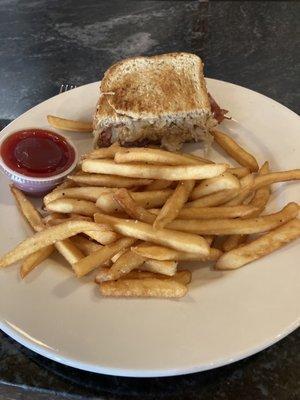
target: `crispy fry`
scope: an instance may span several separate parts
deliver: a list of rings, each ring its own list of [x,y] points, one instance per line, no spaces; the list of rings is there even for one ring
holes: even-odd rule
[[[92,123],[80,121],[71,120],[51,115],[48,115],[47,118],[48,122],[52,127],[63,130],[67,131],[82,132],[92,132],[93,130]]]
[[[167,200],[160,211],[155,220],[152,226],[156,229],[161,229],[165,227],[169,223],[175,219],[184,205],[187,201],[193,189],[195,184],[194,179],[189,181],[183,181],[179,182],[176,188],[172,194]]]
[[[264,186],[261,188],[256,190],[252,199],[249,204],[249,206],[254,206],[254,210],[247,216],[242,216],[243,218],[258,217],[264,209],[269,199],[270,195],[270,186]],[[239,246],[244,243],[247,239],[247,235],[229,235],[225,240],[222,245],[222,249],[227,252]],[[269,172],[269,165],[266,161],[260,169],[259,174],[260,176]]]
[[[207,234],[220,235],[243,234],[247,234],[262,233],[275,228],[283,224],[296,217],[298,213],[298,205],[295,203],[289,203],[280,211],[276,213],[255,218],[243,219],[223,219],[201,220],[197,219],[193,220],[181,220],[179,219],[171,222],[167,227],[169,229],[192,233],[202,235]]]
[[[179,250],[198,253],[199,254],[209,254],[209,247],[205,239],[197,235],[196,235],[173,231],[169,229],[155,230],[152,226],[142,222],[123,219],[96,213],[94,217],[96,222],[101,221],[104,223],[110,224],[114,230],[123,235],[168,246]]]
[[[44,229],[44,225],[43,220],[40,214],[35,208],[32,204],[25,196],[22,191],[12,186],[11,187],[11,191],[22,214],[25,218],[34,231],[39,231],[43,229]]]
[[[220,175],[228,168],[228,164],[217,164],[178,166],[152,165],[142,164],[117,164],[111,160],[99,160],[85,159],[82,164],[82,170],[86,172],[112,174],[129,177],[139,178],[154,179],[177,180],[205,179],[214,177]]]
[[[35,231],[41,231],[45,229],[45,226],[43,220],[38,212],[24,195],[21,191],[14,190],[14,195],[16,196],[16,200],[21,203],[20,207],[25,216],[28,220]],[[44,260],[46,255],[50,255],[54,249],[52,245],[44,247],[34,253],[29,255],[22,265],[20,271],[21,275],[25,276],[41,262]],[[56,249],[60,252],[67,261],[71,264],[76,261],[85,256],[77,247],[68,240],[70,239],[64,239],[66,240],[57,241],[54,245]],[[53,221],[59,216],[53,214],[51,217]]]
[[[252,199],[250,203],[248,203],[252,205],[259,208],[262,212],[263,211],[267,204],[269,200],[271,192],[270,184],[269,184],[256,189],[256,190]],[[259,173],[259,177],[264,176],[264,175],[269,173],[269,163],[265,162],[260,169]],[[257,214],[253,216],[260,215],[258,214]]]
[[[172,276],[176,273],[177,269],[177,261],[175,260],[162,260],[150,259],[146,259],[144,263],[141,268],[143,270],[151,272],[158,273],[163,275]]]
[[[236,206],[242,204],[245,200],[250,194],[253,190],[254,184],[254,178],[252,174],[249,174],[241,179],[241,187],[237,196],[230,200],[225,203],[224,204],[224,205],[229,206]]]
[[[278,249],[300,236],[300,219],[294,219],[251,242],[247,244],[222,255],[216,263],[216,268],[224,270],[231,269],[235,269],[241,267]]]
[[[165,275],[158,273],[147,271],[136,270],[132,270],[127,274],[120,277],[119,279],[136,279],[151,278],[155,278],[163,280],[167,280],[169,279],[177,281],[185,285],[189,284],[191,281],[191,272],[188,270],[181,270],[177,271],[174,275],[170,276]],[[95,279],[95,283],[100,283],[108,280],[104,278],[106,278],[109,273],[109,268],[101,267],[99,273]]]
[[[86,238],[82,236],[76,235],[70,239],[83,253],[84,255],[88,255],[98,250],[103,247],[102,245]]]
[[[144,186],[152,184],[153,180],[147,179],[143,179],[122,177],[114,175],[92,174],[84,174],[80,175],[71,175],[67,178],[81,186],[98,186],[116,188],[129,188],[137,186]],[[145,190],[150,190],[149,188]]]
[[[48,216],[43,219],[44,223],[48,226],[53,226],[58,225],[67,221],[76,220],[81,220],[93,222],[93,220],[91,217],[83,216],[79,215],[75,216],[66,217],[66,215],[63,215],[63,217],[53,218],[51,218],[53,214],[49,214]]]
[[[194,200],[213,193],[228,189],[240,189],[240,182],[238,178],[231,174],[226,172],[214,178],[202,180],[194,189],[191,194],[190,199]]]
[[[248,168],[244,167],[232,167],[233,168],[229,168],[227,171],[232,174],[239,178],[241,178],[249,174],[250,174],[250,170]]]
[[[58,241],[54,244],[56,249],[57,249],[62,256],[72,265],[76,262],[83,258],[85,256],[83,252],[68,238],[66,238],[66,239]]]
[[[211,207],[221,205],[232,199],[238,195],[240,189],[226,189],[219,192],[213,193],[193,201],[188,202],[185,206],[188,207]]]
[[[260,209],[251,205],[239,205],[237,206],[230,206],[208,207],[197,207],[183,208],[179,213],[177,218],[184,219],[209,219],[226,218],[230,218],[245,217],[252,216],[253,212]],[[155,209],[151,209],[147,212],[157,215],[159,211]]]
[[[5,267],[11,264],[24,258],[40,249],[45,247],[56,242],[70,237],[87,230],[94,230],[99,231],[103,230],[103,226],[100,225],[93,222],[81,221],[69,221],[57,226],[50,227],[42,231],[38,232],[33,236],[26,239],[17,246],[11,251],[5,254],[0,260],[0,268]]]
[[[78,185],[74,182],[69,180],[66,180],[64,181],[53,189],[50,193],[51,193],[57,190],[65,189],[73,187],[75,187]]]
[[[100,291],[103,296],[122,297],[154,297],[177,298],[183,297],[187,292],[186,286],[179,282],[175,280],[168,279],[163,280],[155,278],[144,278],[142,279],[121,279],[117,281],[112,281],[104,282],[99,285]]]
[[[58,225],[58,224],[66,221],[68,217],[67,215],[55,212],[54,212],[50,214],[49,214],[43,218],[43,221],[44,225],[50,226],[54,225]],[[59,221],[59,223],[55,223],[57,222],[55,221]],[[88,216],[87,218],[89,218]]]
[[[212,133],[214,137],[215,142],[229,155],[242,166],[249,168],[251,172],[255,172],[259,170],[258,164],[255,158],[234,141],[231,137],[224,133],[216,130],[215,129]]]
[[[254,188],[257,189],[262,187],[268,185],[279,182],[283,182],[295,180],[300,180],[300,169],[294,169],[294,170],[275,172],[267,174],[257,176],[255,179]]]
[[[62,198],[70,198],[80,200],[88,200],[94,202],[104,193],[109,189],[101,187],[96,187],[90,186],[92,187],[78,187],[56,190],[46,195],[43,200],[45,205],[57,199]]]
[[[93,202],[85,200],[79,200],[67,198],[62,198],[49,202],[46,206],[46,210],[63,213],[77,213],[86,216],[93,216],[99,209]]]
[[[113,196],[114,198],[126,213],[132,218],[151,224],[154,222],[156,217],[139,204],[134,200],[129,192],[125,189],[121,189],[116,192],[115,192]]]
[[[188,153],[179,152],[177,153],[183,155],[183,156],[199,162],[206,164],[214,164],[214,162],[213,161],[202,157],[197,155]]]
[[[104,245],[110,244],[114,242],[118,239],[119,235],[109,229],[104,229],[101,231],[95,231],[87,230],[83,231],[84,234],[88,236],[92,239],[101,244]]]
[[[23,280],[36,266],[37,266],[45,260],[52,254],[54,250],[54,246],[53,245],[49,245],[49,246],[43,248],[31,254],[27,257],[24,260],[21,266],[20,271],[20,275]]]
[[[77,276],[77,277],[81,277],[87,274],[96,268],[102,265],[108,261],[117,253],[122,249],[129,247],[133,244],[135,240],[130,238],[122,238],[114,243],[105,246],[94,252],[82,259],[78,262],[74,264],[74,270]]]
[[[117,152],[122,148],[115,142],[110,146],[106,148],[99,148],[92,151],[83,156],[82,158],[99,159],[113,159],[116,153]]]
[[[146,208],[150,208],[162,206],[168,198],[174,192],[170,189],[165,189],[163,190],[152,191],[136,192],[131,192],[130,194],[134,201],[140,205]],[[98,199],[96,203],[97,207],[102,210],[106,213],[111,214],[117,212],[121,212],[122,208],[119,204],[114,197],[115,189],[110,191],[102,194]]]
[[[187,157],[185,155],[160,149],[142,148],[131,148],[125,149],[123,148],[116,153],[114,159],[116,163],[123,163],[140,162],[153,164],[176,165],[203,165],[204,163],[198,159]]]
[[[242,234],[235,234],[233,235],[228,235],[224,241],[221,245],[223,251],[226,252],[238,247],[244,243],[246,242],[248,235]]]
[[[210,248],[210,252],[207,256],[195,254],[196,253],[190,253],[179,251],[165,247],[156,245],[148,244],[141,244],[136,246],[131,247],[132,252],[140,255],[146,258],[150,258],[163,261],[163,260],[186,261],[197,261],[201,262],[206,261],[214,261],[218,259],[223,253],[219,250],[214,248]]]
[[[145,187],[146,192],[147,191],[160,190],[169,188],[173,183],[173,181],[163,180],[158,179],[158,180],[153,181],[153,183],[151,183]]]
[[[101,280],[99,274],[97,279],[101,281],[116,280],[123,276],[128,274],[131,271],[141,266],[145,262],[145,258],[139,255],[134,253],[129,249],[120,256],[115,263],[114,263],[106,274],[102,276]]]
[[[97,231],[84,231],[83,233],[99,243],[104,245],[107,244],[114,242],[118,237],[118,235],[114,232],[108,229],[106,230],[102,230],[101,232]],[[49,226],[53,226],[58,225],[67,221],[78,221],[80,220],[85,221],[89,221],[93,222],[93,219],[90,217],[79,215],[79,214],[72,217],[72,216],[68,218],[62,218],[55,216],[54,218],[54,214],[50,214],[47,219],[47,221],[46,225]]]
[[[125,249],[122,249],[116,254],[111,258],[111,262],[114,263],[117,261],[120,256],[124,254],[127,250],[127,248],[123,248]]]

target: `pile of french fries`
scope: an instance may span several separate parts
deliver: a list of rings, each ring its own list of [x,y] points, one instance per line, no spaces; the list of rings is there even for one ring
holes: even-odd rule
[[[178,269],[178,263],[187,261],[199,264],[213,261],[215,269],[232,270],[243,266],[274,251],[300,236],[299,208],[297,203],[289,203],[283,209],[269,215],[262,215],[271,195],[271,183],[300,180],[300,170],[271,172],[267,161],[260,168],[255,158],[227,135],[218,131],[214,131],[215,146],[220,147],[241,166],[235,167],[225,163],[219,163],[189,154],[168,152],[157,148],[123,148],[116,144],[109,147],[94,150],[84,156],[76,172],[43,199],[47,216],[37,210],[21,191],[12,186],[11,191],[22,214],[29,223],[35,233],[0,259],[0,268],[22,260],[20,271],[22,279],[56,250],[65,258],[78,278],[97,270],[95,280],[103,296],[154,297],[178,298],[187,294],[187,287],[191,280],[191,272],[187,269]]]

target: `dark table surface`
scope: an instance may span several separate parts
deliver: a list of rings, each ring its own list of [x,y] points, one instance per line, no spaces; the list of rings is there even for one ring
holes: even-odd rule
[[[0,0],[0,124],[4,125],[34,105],[56,94],[62,82],[80,85],[98,80],[109,65],[122,58],[139,54],[152,54],[173,51],[190,51],[199,54],[205,62],[206,76],[236,83],[260,92],[299,112],[300,57],[299,50],[300,4],[296,2],[241,2],[155,1],[37,0]],[[245,360],[212,371],[171,378],[146,379],[121,378],[87,373],[57,364],[33,353],[0,333],[0,399],[136,399],[276,399],[296,400],[300,398],[300,334],[298,330],[270,348]]]

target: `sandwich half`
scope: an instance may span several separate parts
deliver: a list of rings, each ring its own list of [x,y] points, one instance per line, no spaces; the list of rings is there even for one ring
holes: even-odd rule
[[[95,147],[106,147],[117,141],[123,146],[130,145],[160,144],[169,150],[178,150],[184,142],[199,141],[203,140],[208,146],[212,140],[209,131],[216,126],[218,122],[213,113],[203,74],[203,64],[200,58],[194,54],[184,53],[171,53],[148,57],[139,57],[127,59],[117,63],[108,69],[101,82],[100,89],[100,96],[93,122],[94,142]]]

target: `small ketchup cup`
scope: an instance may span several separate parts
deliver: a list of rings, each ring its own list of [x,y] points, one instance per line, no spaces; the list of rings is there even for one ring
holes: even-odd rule
[[[78,153],[73,143],[67,138],[61,135],[51,131],[38,128],[28,128],[16,132],[8,133],[0,139],[0,169],[13,183],[17,187],[27,193],[36,196],[42,195],[48,192],[63,181],[66,176],[71,173],[76,166],[78,161]]]

